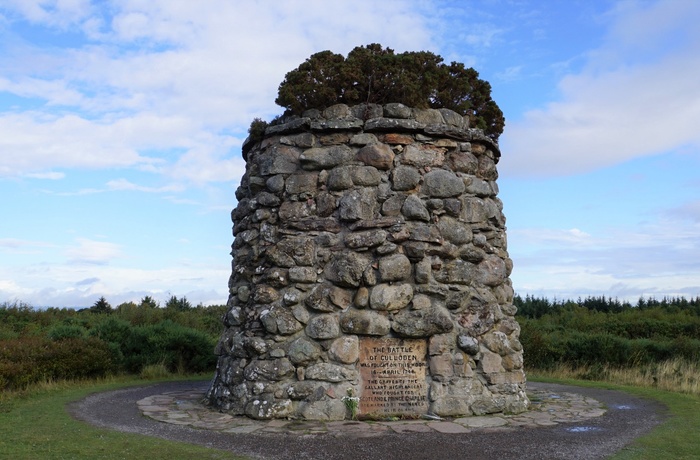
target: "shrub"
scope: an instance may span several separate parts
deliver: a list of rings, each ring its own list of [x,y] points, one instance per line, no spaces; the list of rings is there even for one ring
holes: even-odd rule
[[[52,341],[46,338],[34,337],[26,337],[16,339],[0,341],[0,389],[6,390],[24,388],[28,385],[47,380],[92,378],[104,376],[115,371],[115,367],[111,357],[111,353],[106,343],[94,338],[68,338],[57,341]]]
[[[381,104],[396,102],[419,108],[447,108],[469,117],[471,126],[483,129],[486,135],[497,140],[503,130],[505,122],[502,111],[491,98],[491,87],[489,83],[478,78],[478,72],[459,63],[444,64],[441,56],[425,51],[395,54],[393,50],[377,44],[371,44],[364,47],[355,47],[346,58],[330,51],[323,51],[312,55],[296,69],[287,73],[280,87],[275,102],[293,114],[300,114],[309,108],[323,109],[337,103],[355,104],[362,103],[374,103]]]

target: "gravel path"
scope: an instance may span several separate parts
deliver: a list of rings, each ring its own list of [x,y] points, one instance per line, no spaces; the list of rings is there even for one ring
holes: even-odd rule
[[[190,443],[225,450],[258,459],[322,459],[327,460],[354,459],[396,460],[487,459],[492,460],[525,459],[602,459],[619,450],[663,421],[667,410],[661,404],[616,391],[530,382],[528,387],[551,391],[573,393],[593,398],[604,404],[608,410],[604,416],[590,419],[583,425],[561,424],[549,427],[526,428],[485,428],[462,434],[413,432],[400,434],[388,431],[378,436],[359,436],[355,433],[298,435],[281,432],[277,433],[234,434],[163,423],[143,416],[136,403],[146,397],[170,392],[197,389],[205,390],[209,382],[172,382],[94,394],[69,405],[68,409],[73,417],[100,427]]]

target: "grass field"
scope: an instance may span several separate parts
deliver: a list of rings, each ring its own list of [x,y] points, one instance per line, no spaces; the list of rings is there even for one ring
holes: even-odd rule
[[[204,448],[184,443],[172,442],[144,436],[100,429],[74,419],[65,411],[68,403],[82,398],[93,392],[106,391],[152,382],[132,378],[86,383],[60,383],[39,386],[21,394],[0,395],[0,459],[26,460],[61,459],[71,460],[90,459],[147,459],[151,460],[166,459],[244,459],[228,452]]]
[[[66,410],[66,405],[93,392],[106,391],[152,382],[132,378],[128,379],[114,379],[97,382],[60,383],[38,386],[27,392],[0,395],[0,458],[18,460],[53,459],[116,459],[147,458],[151,460],[191,458],[204,459],[244,459],[231,453],[143,436],[100,429],[72,419]],[[531,380],[543,381],[573,385],[613,389],[660,401],[668,407],[671,417],[662,425],[612,457],[616,460],[645,459],[700,459],[700,440],[697,435],[700,430],[700,396],[656,389],[568,379],[539,378],[535,375],[530,375]]]

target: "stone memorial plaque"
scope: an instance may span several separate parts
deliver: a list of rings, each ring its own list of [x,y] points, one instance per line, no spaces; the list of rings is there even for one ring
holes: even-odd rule
[[[359,363],[360,369],[360,386],[358,416],[421,415],[427,413],[428,405],[426,377],[427,355],[427,340],[418,339],[377,338],[361,338]]]

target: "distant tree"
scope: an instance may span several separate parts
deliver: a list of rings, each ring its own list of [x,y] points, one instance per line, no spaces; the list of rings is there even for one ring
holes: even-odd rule
[[[103,296],[97,300],[89,310],[94,313],[112,313],[112,307]]]
[[[192,309],[192,306],[188,300],[184,296],[180,299],[175,296],[171,296],[169,300],[165,304],[166,309],[170,309],[178,311],[186,311]]]
[[[486,135],[497,140],[503,130],[505,123],[502,111],[491,98],[491,87],[489,83],[480,79],[477,71],[457,62],[445,65],[442,57],[428,51],[396,53],[390,48],[385,49],[379,44],[372,44],[362,47],[355,47],[345,59],[342,55],[326,51],[313,54],[295,70],[288,72],[279,87],[278,96],[275,102],[294,115],[311,108],[322,109],[337,103],[355,104],[366,103],[385,104],[391,102],[398,102],[415,108],[447,108],[469,117],[471,126],[483,129]]]
[[[158,308],[158,302],[154,300],[151,296],[144,296],[141,300],[139,306],[145,308]]]

